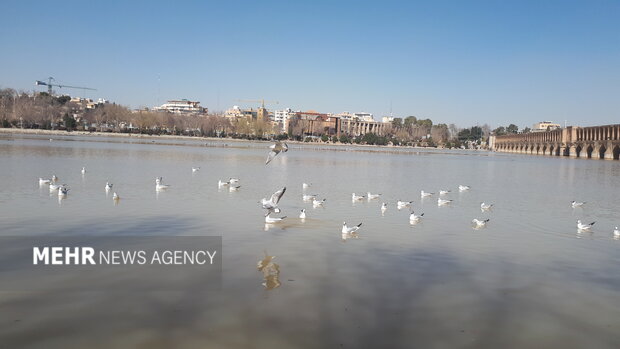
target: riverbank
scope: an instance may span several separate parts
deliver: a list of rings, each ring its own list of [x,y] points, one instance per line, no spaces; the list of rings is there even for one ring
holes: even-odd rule
[[[227,146],[232,142],[239,144],[258,143],[271,143],[272,141],[209,137],[184,136],[180,135],[156,135],[103,132],[73,131],[69,132],[62,130],[25,129],[13,128],[0,128],[0,134],[13,135],[58,136],[67,137],[106,137],[124,139],[148,140],[154,143],[166,144],[161,141],[170,140],[180,140],[196,142],[221,142],[223,146]],[[292,140],[286,140],[285,142],[290,145],[304,146],[304,148],[308,148],[317,147],[323,149],[328,149],[346,151],[362,151],[399,152],[415,150],[419,151],[422,150],[428,152],[457,154],[465,151],[469,153],[487,153],[487,150],[482,149],[478,150],[468,150],[426,147],[410,146],[394,146],[388,145],[384,146],[349,143],[340,143],[304,142]]]

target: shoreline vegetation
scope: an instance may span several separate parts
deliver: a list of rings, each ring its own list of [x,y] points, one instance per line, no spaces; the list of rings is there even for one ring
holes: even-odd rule
[[[252,140],[246,139],[240,139],[229,137],[220,137],[172,135],[158,135],[102,132],[53,130],[11,128],[4,128],[0,127],[0,140],[5,135],[20,135],[86,137],[104,137],[124,139],[149,140],[153,143],[167,145],[161,141],[170,140],[180,140],[193,141],[197,143],[202,143],[203,141],[218,142],[222,143],[221,146],[229,146],[229,142],[237,143],[240,145],[244,143],[273,143],[273,140],[266,140],[256,139]],[[292,140],[285,140],[286,143],[309,146],[318,146],[324,149],[340,150],[341,146],[345,151],[369,151],[392,152],[396,149],[400,153],[406,150],[425,150],[431,152],[457,154],[458,151],[466,150],[467,152],[486,153],[489,149],[452,149],[440,147],[405,146],[385,145],[375,145],[348,143],[307,142]]]

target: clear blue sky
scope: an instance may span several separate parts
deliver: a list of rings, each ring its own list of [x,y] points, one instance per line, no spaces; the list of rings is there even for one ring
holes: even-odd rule
[[[170,1],[6,1],[0,11],[0,87],[33,90],[35,80],[53,76],[61,83],[95,87],[98,91],[85,93],[87,97],[101,97],[132,107],[153,106],[168,99],[183,98],[198,100],[212,110],[222,110],[239,103],[237,99],[267,99],[281,102],[276,107],[327,112],[368,111],[378,118],[392,110],[396,116],[413,115],[463,127],[487,123],[493,127],[514,123],[521,127],[543,120],[580,125],[620,123],[620,1],[436,1],[302,1],[198,1],[194,2]]]

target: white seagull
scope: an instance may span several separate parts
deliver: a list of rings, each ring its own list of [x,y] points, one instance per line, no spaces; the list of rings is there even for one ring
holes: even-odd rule
[[[231,183],[227,181],[225,182],[221,181],[223,180],[218,180],[218,187],[227,186]]]
[[[571,204],[572,208],[575,208],[583,206],[583,205],[587,203],[585,202],[580,202],[572,201]]]
[[[362,195],[361,196],[359,195],[354,194],[356,193],[352,193],[352,201],[359,201],[364,199],[366,197]]]
[[[161,177],[157,177],[156,180],[156,190],[159,191],[168,189],[170,186],[171,185],[167,185],[163,184],[163,178]]]
[[[426,192],[423,190],[421,190],[420,194],[421,198],[432,196],[435,193],[430,192]]]
[[[51,182],[51,180],[47,179],[39,178],[39,185],[43,185],[50,184]]]
[[[487,204],[483,202],[480,205],[481,210],[488,210],[492,208],[493,204]]]
[[[231,186],[233,185],[229,186],[229,190],[230,192],[234,191],[238,191],[241,187],[242,186]]]
[[[419,215],[415,215],[414,211],[412,209],[409,219],[411,224],[414,224],[420,221],[421,217],[425,216],[424,215],[424,213],[423,213],[418,216]]]
[[[261,200],[262,208],[268,210],[268,215],[272,212],[279,213],[280,209],[277,207],[278,203],[285,192],[287,187],[283,187],[283,188],[277,191],[273,194],[272,195],[268,201],[265,197]]]
[[[285,219],[286,217],[287,216],[279,217],[270,217],[271,211],[265,215],[265,223],[276,223],[281,221]]]
[[[86,170],[84,166],[81,171],[81,173],[83,176],[86,172]]]
[[[229,184],[235,184],[240,182],[240,179],[238,178],[230,177],[228,181]]]
[[[50,184],[49,188],[50,192],[57,190],[58,190],[65,185],[63,184],[64,185],[58,184]]]
[[[199,171],[200,169],[200,167],[192,167],[192,172],[194,173]]]
[[[406,202],[398,200],[397,205],[397,207],[399,210],[406,207],[410,207],[412,203],[412,201]]]
[[[302,189],[306,189],[310,187],[310,184],[306,183],[302,183]]]
[[[309,201],[314,199],[318,196],[316,194],[310,195],[303,194],[302,197],[303,201]]]
[[[615,238],[620,238],[620,231],[616,225],[614,232],[613,233]]]
[[[115,191],[113,194],[113,200],[119,200],[120,198],[120,197]]]
[[[584,224],[580,221],[582,220],[577,220],[577,227],[579,231],[590,231],[592,227],[595,223],[596,222],[592,222],[588,224]]]
[[[299,218],[303,220],[304,219],[306,218],[306,210],[304,209],[302,209],[300,214],[299,217]]]
[[[114,185],[108,182],[106,182],[105,189],[106,191],[110,191],[112,188],[113,186]]]
[[[276,142],[276,143],[270,146],[271,151],[269,153],[265,164],[267,164],[273,160],[280,152],[286,152],[288,151],[288,147],[286,143],[283,143],[279,141]]]
[[[317,198],[313,199],[313,206],[314,208],[319,207],[323,207],[324,203],[325,203],[326,199],[318,200],[316,199]]]
[[[356,226],[348,227],[344,221],[342,229],[342,234],[350,234],[354,233],[361,227],[362,223],[357,224]]]
[[[384,213],[385,213],[385,212],[387,209],[387,204],[384,202],[383,201],[381,208],[381,212]]]
[[[368,200],[378,199],[382,194],[378,193],[380,194],[372,194],[369,192],[367,192],[367,196]]]
[[[59,197],[63,197],[67,195],[69,190],[69,188],[68,188],[63,185],[58,190],[58,195]]]
[[[462,191],[460,192],[470,190],[470,186],[464,185],[459,185],[459,191]]]
[[[445,195],[451,192],[450,190],[440,190],[439,193],[441,195]]]
[[[52,179],[53,182],[57,182],[59,179],[55,174],[54,176],[53,174]]]
[[[438,206],[441,206],[446,205],[452,202],[454,200],[449,200],[438,198],[437,202]]]
[[[475,219],[473,219],[472,222],[475,226],[475,228],[481,228],[486,226],[486,224],[490,219],[481,220]]]

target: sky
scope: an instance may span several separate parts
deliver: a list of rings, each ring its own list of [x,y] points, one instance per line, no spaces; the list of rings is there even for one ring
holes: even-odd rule
[[[157,106],[170,99],[195,99],[212,111],[222,111],[233,106],[256,107],[258,103],[239,101],[265,99],[269,109],[315,110],[321,112],[371,112],[377,119],[391,113],[397,117],[414,116],[461,127],[488,124],[494,128],[512,123],[522,128],[544,120],[583,126],[620,123],[620,1],[523,0],[515,1],[194,1],[25,1],[4,1],[0,13],[0,88],[45,91],[33,82],[53,76],[58,83],[96,88],[92,91],[62,89],[58,91],[91,98],[103,98],[132,108]]]

